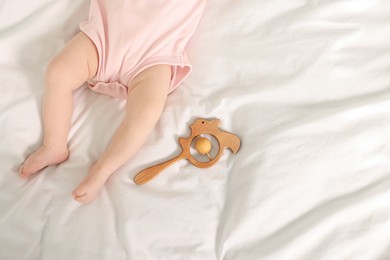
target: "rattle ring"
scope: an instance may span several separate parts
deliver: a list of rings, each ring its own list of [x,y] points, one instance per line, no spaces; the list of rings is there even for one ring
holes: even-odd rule
[[[186,159],[195,166],[201,168],[206,168],[212,166],[220,159],[225,148],[229,148],[234,154],[238,152],[241,142],[239,137],[231,133],[223,131],[219,129],[220,119],[209,120],[203,119],[195,119],[195,122],[190,126],[191,134],[188,138],[179,137],[179,142],[182,148],[182,152],[177,156],[167,161],[145,169],[136,175],[134,179],[135,183],[139,185],[145,183],[150,180],[170,165],[182,159]],[[206,138],[199,135],[207,134],[215,137],[219,145],[219,150],[217,154],[214,158],[210,157],[209,153],[212,147],[211,142]],[[190,152],[190,147],[192,142],[196,137],[195,148],[197,152],[203,155],[207,155],[210,160],[206,162],[200,162],[195,159]]]

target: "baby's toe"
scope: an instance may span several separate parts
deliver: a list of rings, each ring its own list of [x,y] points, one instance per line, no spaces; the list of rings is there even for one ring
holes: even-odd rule
[[[24,164],[22,164],[19,168],[18,173],[20,174],[18,175],[23,175]]]
[[[84,195],[76,197],[74,197],[74,201],[75,200],[79,202],[82,203],[86,202],[87,198],[87,194]]]
[[[87,193],[77,193],[75,190],[72,194],[72,195],[74,199],[75,200],[82,203],[86,201],[88,196],[87,197]]]
[[[26,168],[24,164],[21,167],[20,165],[19,171],[20,177],[24,179],[25,179],[29,178],[30,174],[30,171],[27,169]]]
[[[72,196],[75,197],[80,197],[88,193],[87,192],[87,191],[78,187],[79,188],[77,188],[72,192]]]

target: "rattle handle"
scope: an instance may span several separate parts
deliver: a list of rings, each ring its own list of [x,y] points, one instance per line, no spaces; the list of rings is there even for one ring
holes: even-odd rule
[[[135,183],[139,185],[146,183],[158,174],[163,170],[172,164],[179,160],[183,159],[182,154],[180,154],[180,155],[174,158],[160,164],[156,165],[150,167],[145,169],[137,174],[134,179]]]

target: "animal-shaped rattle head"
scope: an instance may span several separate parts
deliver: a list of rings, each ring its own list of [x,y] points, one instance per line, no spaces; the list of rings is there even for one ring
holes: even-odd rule
[[[240,139],[235,135],[231,133],[223,131],[219,129],[220,121],[219,119],[211,119],[209,120],[200,118],[195,120],[191,126],[190,124],[191,134],[188,138],[179,137],[179,142],[182,148],[181,154],[165,162],[148,168],[139,173],[134,179],[136,184],[142,184],[148,181],[168,166],[177,161],[182,159],[186,159],[194,165],[201,168],[209,167],[215,164],[220,159],[225,148],[229,148],[233,153],[237,153],[240,147],[241,143]],[[218,142],[219,148],[217,155],[212,159],[208,152],[211,150],[212,144],[207,138],[200,136],[203,135],[213,135]],[[205,162],[197,161],[192,155],[190,151],[192,142],[195,138],[196,141],[195,148],[200,154],[207,154],[209,161]]]
[[[239,149],[241,143],[239,138],[235,135],[231,133],[226,132],[219,129],[220,121],[219,119],[213,119],[209,120],[201,118],[199,118],[190,126],[191,130],[191,135],[186,138],[180,138],[179,141],[182,147],[184,152],[187,156],[186,159],[190,161],[194,165],[201,168],[210,167],[218,161],[222,155],[224,148],[228,148],[232,150],[233,153],[237,153]],[[211,158],[209,154],[206,155],[211,159],[207,162],[200,162],[195,159],[190,152],[190,147],[193,139],[198,137],[203,134],[206,134],[214,136],[218,142],[219,146],[219,150],[217,154],[214,158]],[[203,153],[198,150],[199,153],[203,154]]]

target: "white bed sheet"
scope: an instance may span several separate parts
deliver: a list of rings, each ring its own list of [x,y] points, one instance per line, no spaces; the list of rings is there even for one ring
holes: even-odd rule
[[[69,141],[71,152],[69,160],[58,166],[46,168],[42,173],[27,181],[19,178],[17,172],[18,166],[30,152],[37,148],[42,137],[40,110],[45,67],[50,60],[78,30],[78,23],[87,17],[88,1],[62,0],[1,0],[0,8],[0,259],[37,260],[85,259],[104,260],[124,259],[145,260],[159,259],[288,260],[305,260],[390,259],[390,2],[383,0],[312,0],[308,1],[252,0],[210,0],[199,28],[191,43],[189,55],[194,67],[193,73],[178,90],[169,96],[166,108],[158,124],[139,153],[112,176],[95,201],[87,205],[78,204],[70,196],[72,190],[84,177],[90,164],[102,153],[123,116],[124,102],[94,93],[84,87],[75,93],[76,106]],[[196,117],[220,118],[224,129],[242,137],[242,148],[236,156],[227,150],[219,163],[209,169],[199,169],[184,161],[175,164],[145,186],[136,186],[132,179],[143,168],[172,157],[179,152],[177,137],[189,135],[189,126]]]

